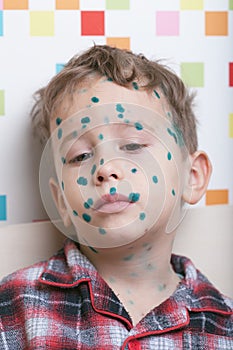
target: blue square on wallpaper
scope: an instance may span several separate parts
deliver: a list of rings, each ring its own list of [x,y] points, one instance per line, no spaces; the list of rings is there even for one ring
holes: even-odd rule
[[[65,64],[61,64],[59,63],[57,64],[56,65],[56,73],[58,73],[63,69]]]
[[[3,36],[3,11],[0,11],[0,36]]]
[[[7,219],[6,201],[6,195],[0,195],[0,221],[6,221]]]

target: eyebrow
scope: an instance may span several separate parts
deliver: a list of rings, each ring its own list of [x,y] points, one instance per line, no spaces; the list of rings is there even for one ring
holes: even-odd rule
[[[133,130],[140,134],[141,133],[148,132],[151,134],[155,133],[156,129],[144,121],[142,120],[137,120],[137,121],[126,123],[113,122],[113,123],[101,125],[104,127],[113,126],[119,127],[120,130],[121,128],[122,136],[125,137],[124,135],[128,130],[129,127]],[[74,130],[64,137],[59,148],[59,152],[63,149],[65,144],[70,141],[73,140],[75,143],[75,140],[85,135],[85,134],[78,135],[78,131]],[[144,127],[140,130],[136,130],[135,123],[139,123]],[[92,131],[92,130],[93,129],[85,131],[88,133]]]

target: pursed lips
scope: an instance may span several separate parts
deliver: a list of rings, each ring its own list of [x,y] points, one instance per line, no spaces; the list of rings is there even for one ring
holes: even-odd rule
[[[95,204],[93,209],[99,212],[108,213],[112,213],[121,211],[128,207],[131,203],[133,203],[128,197],[122,194],[114,193],[116,194],[106,194],[101,197]]]

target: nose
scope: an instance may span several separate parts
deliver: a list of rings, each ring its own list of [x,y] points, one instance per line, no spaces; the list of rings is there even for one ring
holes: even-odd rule
[[[97,171],[95,175],[95,180],[94,178],[95,183],[97,186],[100,185],[105,182],[117,180],[121,180],[123,177],[123,172],[120,166],[119,162],[115,161],[109,161],[109,162],[101,166]]]

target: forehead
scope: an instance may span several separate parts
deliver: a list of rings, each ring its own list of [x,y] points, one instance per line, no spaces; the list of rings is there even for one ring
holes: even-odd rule
[[[100,105],[119,102],[122,103],[128,103],[138,105],[152,110],[158,114],[165,116],[170,111],[166,100],[160,89],[158,89],[148,92],[139,87],[139,85],[135,82],[131,84],[128,88],[116,84],[105,77],[96,80],[91,79],[91,80],[76,86],[71,95],[64,96],[65,97],[51,120],[51,130],[54,130],[57,126],[56,122],[57,118],[61,118],[64,121],[80,111],[86,109],[92,109],[92,108]],[[119,111],[120,113],[120,106]]]

